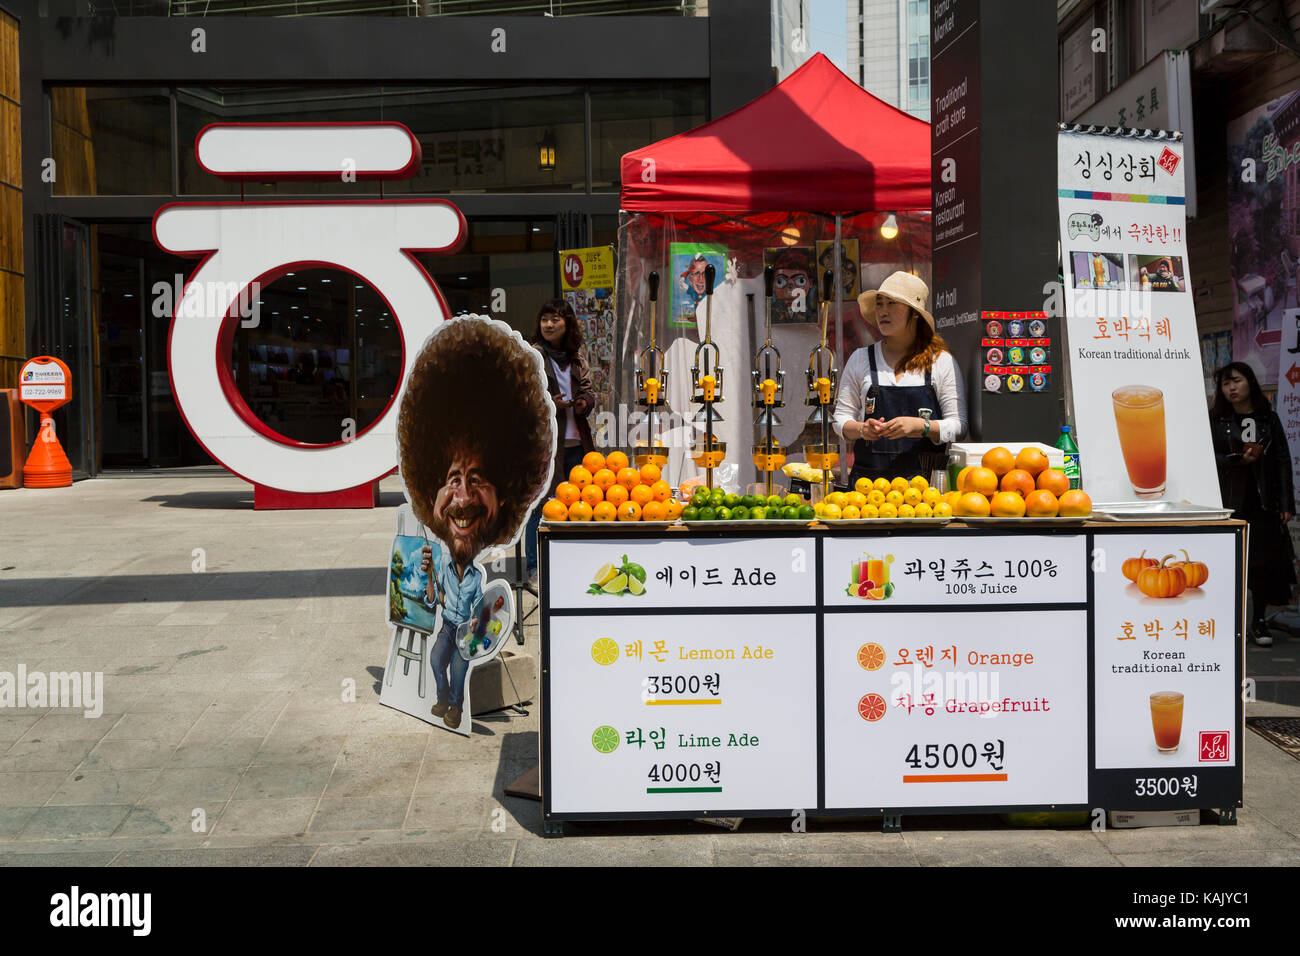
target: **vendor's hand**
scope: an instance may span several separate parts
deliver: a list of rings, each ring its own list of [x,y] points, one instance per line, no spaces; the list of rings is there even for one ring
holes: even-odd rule
[[[556,408],[562,409],[569,408],[573,403],[559,396],[552,396]]]
[[[1246,462],[1251,463],[1256,461],[1260,458],[1262,451],[1262,447],[1259,443],[1251,442],[1244,443],[1243,456]]]
[[[872,441],[884,437],[885,420],[883,418],[869,419],[862,423],[863,429],[863,438],[868,441]]]
[[[420,567],[421,573],[428,573],[431,567],[432,549],[431,545],[425,545],[421,550],[422,557]]]
[[[578,399],[574,401],[572,406],[577,414],[584,415],[588,412],[588,403],[583,399]]]
[[[1294,515],[1290,512],[1283,511],[1280,515],[1281,520],[1284,525],[1288,524]]]
[[[901,416],[884,423],[882,430],[883,437],[892,439],[920,437],[925,427],[925,421],[919,417]]]

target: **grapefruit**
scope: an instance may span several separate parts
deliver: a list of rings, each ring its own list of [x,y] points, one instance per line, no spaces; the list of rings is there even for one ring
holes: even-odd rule
[[[1018,453],[1015,460],[1015,468],[1026,471],[1035,478],[1043,471],[1049,467],[1049,461],[1046,455],[1038,448],[1032,446],[1028,446],[1021,449]]]
[[[1006,473],[1002,478],[1000,484],[1001,491],[1017,493],[1023,498],[1035,489],[1035,479],[1028,471],[1017,468]]]
[[[1070,490],[1068,477],[1059,469],[1048,468],[1041,472],[1037,477],[1036,485],[1038,489],[1050,491],[1059,498]]]
[[[1036,490],[1025,496],[1025,511],[1027,517],[1057,517],[1059,509],[1059,505],[1056,496],[1046,490]]]
[[[981,494],[974,492],[968,492],[962,496],[953,510],[955,515],[959,517],[988,517],[990,513],[990,506],[988,498]]]
[[[966,492],[974,492],[987,497],[991,496],[998,491],[999,475],[992,469],[985,467],[977,467],[968,475],[966,486]]]
[[[1017,493],[1009,491],[1001,491],[994,495],[990,503],[990,514],[999,517],[1023,517],[1027,511],[1024,499]]]
[[[982,467],[990,469],[1000,478],[1015,467],[1015,459],[1010,450],[1002,446],[997,446],[985,452],[981,460]]]
[[[974,470],[975,466],[966,466],[959,471],[956,483],[956,493],[966,493],[965,483],[970,473]]]
[[[1059,512],[1061,517],[1089,517],[1092,513],[1092,504],[1089,496],[1080,489],[1069,490],[1059,496]]]

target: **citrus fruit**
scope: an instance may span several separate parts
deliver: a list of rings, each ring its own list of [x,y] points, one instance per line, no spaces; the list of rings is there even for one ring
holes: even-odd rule
[[[1049,467],[1049,461],[1046,455],[1039,449],[1032,446],[1028,446],[1021,449],[1016,456],[1015,467],[1025,471],[1036,478],[1040,473]]]
[[[1061,517],[1086,517],[1092,514],[1092,504],[1089,496],[1081,490],[1074,489],[1067,491],[1059,496],[1059,513]]]
[[[765,520],[767,516],[767,507],[759,505],[754,507],[749,510],[749,520]]]
[[[825,503],[821,517],[826,520],[833,521],[842,519],[842,508],[837,504],[827,501]]]
[[[610,563],[606,563],[598,570],[592,580],[592,584],[598,586],[602,586],[618,574],[617,569]]]
[[[628,575],[620,573],[600,587],[605,593],[614,594],[620,594],[626,589],[628,581]]]
[[[869,503],[861,509],[861,516],[865,519],[875,519],[880,517],[879,510],[876,505]]]
[[[861,508],[867,503],[867,497],[863,492],[854,491],[846,494],[846,504]]]
[[[667,502],[672,496],[672,489],[670,485],[667,481],[661,479],[654,482],[650,485],[651,494],[654,500],[658,502]]]
[[[615,505],[616,507],[628,501],[629,495],[628,489],[622,485],[616,484],[610,486],[605,492],[605,500]]]
[[[652,484],[660,479],[661,475],[660,469],[658,465],[652,463],[648,463],[640,467],[639,473],[642,482],[646,484]]]
[[[626,501],[618,506],[617,515],[619,521],[636,521],[640,520],[641,514],[641,509],[639,505],[632,501]]]
[[[911,478],[910,483],[911,487],[922,493],[929,489],[929,483],[927,479],[919,474]]]
[[[895,489],[890,491],[885,497],[885,502],[892,505],[896,508],[904,504],[905,500],[904,494],[900,491]]]
[[[616,474],[611,470],[607,468],[601,468],[593,473],[592,483],[600,488],[603,492],[616,483]]]
[[[667,508],[664,502],[656,501],[652,499],[644,504],[642,508],[642,520],[649,521],[660,521],[667,520]]]
[[[899,517],[897,506],[890,502],[886,502],[879,507],[878,512],[878,517],[884,519],[893,519]]]
[[[890,485],[890,490],[896,490],[901,492],[905,491],[911,486],[907,479],[900,477],[896,477],[891,480]]]
[[[883,493],[887,493],[891,488],[891,482],[887,479],[882,477],[876,479],[872,484],[873,488]]]
[[[628,593],[636,596],[645,593],[645,585],[636,577],[629,577],[628,584]]]
[[[871,479],[865,476],[858,479],[855,483],[854,490],[865,495],[873,489],[873,483]]]
[[[732,520],[732,510],[724,505],[715,510],[715,520],[724,521],[728,521]]]
[[[593,514],[592,507],[584,501],[578,501],[568,507],[568,521],[591,521]]]
[[[826,503],[842,508],[846,502],[844,493],[836,491],[825,496]]]
[[[803,502],[802,497],[798,494],[792,492],[786,494],[783,499],[783,504],[786,506],[799,507]]]
[[[962,517],[987,517],[991,514],[989,501],[984,495],[974,492],[968,492],[962,496],[953,510],[955,515]]]
[[[612,521],[616,519],[617,511],[617,506],[608,501],[602,501],[593,506],[593,519],[596,521]]]
[[[684,507],[680,513],[680,517],[683,521],[690,522],[698,521],[698,515],[699,509],[694,505],[689,505]]]
[[[941,496],[941,501],[948,503],[950,507],[954,508],[961,497],[962,492],[953,490],[945,493]]]
[[[1059,509],[1059,504],[1055,495],[1045,490],[1034,490],[1025,497],[1025,512],[1027,517],[1057,517]]]
[[[606,468],[605,456],[601,453],[596,451],[590,451],[583,457],[582,466],[594,475],[598,471]]]
[[[750,516],[748,507],[742,504],[730,509],[730,514],[731,520],[748,520]]]
[[[619,734],[615,728],[608,726],[601,726],[594,731],[591,739],[593,747],[600,753],[605,754],[611,753],[618,748],[620,741]]]
[[[975,466],[966,466],[961,469],[958,474],[956,484],[956,491],[959,493],[965,493],[966,489],[965,484],[969,474],[973,471]]]
[[[568,508],[564,503],[555,498],[551,498],[543,505],[543,516],[546,520],[555,522],[567,520]]]
[[[1049,468],[1041,472],[1037,477],[1036,485],[1038,489],[1050,491],[1059,498],[1070,490],[1069,479],[1062,470]]]
[[[797,510],[798,518],[801,520],[813,520],[816,516],[815,510],[813,506],[806,504],[801,504]]]
[[[567,507],[580,500],[581,496],[581,487],[575,483],[569,482],[561,482],[556,488],[555,493],[555,497]]]
[[[842,509],[841,516],[843,520],[857,520],[861,518],[861,511],[857,506],[849,504]]]
[[[580,496],[582,501],[594,509],[596,505],[604,502],[604,495],[602,489],[593,483],[582,488]]]
[[[886,587],[876,587],[878,588],[869,589],[866,594],[866,597],[871,600],[883,600],[886,596]]]
[[[717,511],[711,504],[708,504],[698,509],[697,521],[712,521],[717,519]]]
[[[683,504],[675,499],[670,498],[666,503],[667,515],[667,520],[675,520],[682,515],[684,508]]]
[[[933,508],[933,517],[948,518],[953,517],[953,507],[948,501],[939,501]]]
[[[616,482],[629,490],[641,484],[640,473],[638,470],[630,467],[625,467],[616,472]]]
[[[966,492],[973,492],[987,496],[991,496],[998,491],[999,477],[994,470],[984,467],[977,467],[967,477]]]
[[[626,454],[621,451],[613,451],[606,456],[605,463],[605,467],[617,473],[620,469],[628,467],[629,460]]]
[[[592,474],[584,467],[580,465],[574,467],[569,474],[569,482],[576,485],[580,488],[588,484],[592,481]]]
[[[629,495],[631,500],[643,508],[646,504],[654,498],[651,486],[643,484],[639,484],[630,488]]]
[[[1009,491],[1000,491],[994,495],[990,503],[990,514],[999,517],[1024,517],[1026,509],[1024,499],[1017,493]]]
[[[781,509],[781,518],[784,520],[799,520],[799,507],[792,505],[787,505]],[[844,508],[848,508],[847,504]]]
[[[914,487],[910,487],[903,494],[904,503],[913,507],[918,504],[924,499],[921,491]]]
[[[906,503],[898,507],[898,517],[908,519],[915,517],[915,509],[913,505]]]
[[[617,643],[609,638],[598,638],[591,647],[591,655],[594,661],[601,665],[608,665],[614,663],[618,658],[619,651]]]
[[[872,671],[878,670],[884,665],[886,655],[882,646],[872,641],[861,646],[857,653],[857,659],[859,666],[865,670]]]
[[[1034,477],[1027,471],[1020,469],[1013,469],[1002,476],[999,487],[1002,492],[1013,492],[1023,497],[1027,497],[1029,493],[1033,491],[1035,487]]]
[[[861,698],[858,704],[858,713],[865,721],[872,722],[880,720],[886,713],[886,704],[884,698],[876,693],[869,693]]]
[[[922,502],[914,507],[915,518],[929,518],[933,516],[933,511],[930,505],[924,502]]]
[[[935,488],[931,487],[926,489],[922,495],[922,502],[932,507],[941,500],[942,494]]]
[[[981,466],[990,469],[1000,478],[1015,467],[1015,458],[1008,448],[997,446],[985,452],[981,460]]]

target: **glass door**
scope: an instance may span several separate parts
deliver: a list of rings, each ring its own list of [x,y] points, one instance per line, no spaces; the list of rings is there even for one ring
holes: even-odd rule
[[[140,258],[105,252],[101,248],[98,287],[101,418],[102,463],[105,468],[144,466],[149,462],[149,437],[147,416],[148,364],[146,337],[146,291],[144,287],[144,263]]]

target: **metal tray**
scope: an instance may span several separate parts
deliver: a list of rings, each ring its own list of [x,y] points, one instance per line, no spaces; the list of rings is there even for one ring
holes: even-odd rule
[[[1094,517],[1102,521],[1207,521],[1228,519],[1232,516],[1232,510],[1180,502],[1157,501],[1153,502],[1118,502],[1093,505]]]
[[[918,527],[941,526],[955,520],[951,517],[939,517],[917,518],[870,518],[822,520],[828,527],[847,526],[855,528],[868,527],[890,528],[899,527]]]
[[[1093,517],[1014,517],[991,516],[987,517],[958,517],[954,519],[973,525],[992,525],[1008,527],[1025,527],[1080,526]]]
[[[582,529],[593,527],[600,529],[621,527],[638,526],[664,527],[677,524],[679,520],[655,521],[638,520],[633,522],[615,521],[559,521],[555,522],[543,519],[541,524],[551,528],[573,527]]]
[[[819,519],[767,519],[755,520],[747,519],[741,520],[681,521],[685,526],[691,529],[728,528],[741,528],[775,526],[784,527],[809,527],[816,523]]]

